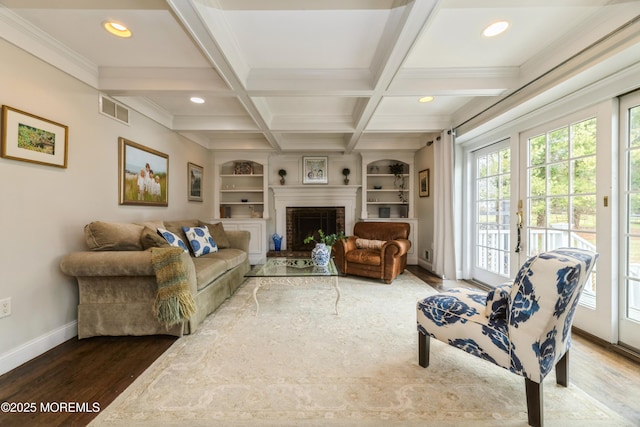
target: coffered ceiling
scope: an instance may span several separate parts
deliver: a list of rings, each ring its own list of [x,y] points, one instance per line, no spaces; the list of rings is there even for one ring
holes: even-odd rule
[[[615,57],[617,68],[639,62],[636,20],[640,12],[640,2],[631,0],[144,0],[0,0],[0,36],[22,47],[122,103],[146,115],[202,145],[215,150],[340,151],[418,149],[440,132],[464,124],[514,92],[522,93],[523,88],[576,55],[583,55],[621,28],[631,32],[615,49],[590,56],[588,68],[599,66]],[[131,28],[131,38],[117,38],[102,29],[103,21],[115,20]],[[499,19],[511,23],[506,32],[494,38],[483,37],[482,30]],[[418,103],[419,97],[434,96],[432,103]],[[192,95],[205,99],[203,105],[190,102]]]

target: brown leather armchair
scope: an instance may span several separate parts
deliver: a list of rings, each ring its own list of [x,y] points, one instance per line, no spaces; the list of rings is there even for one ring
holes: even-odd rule
[[[402,222],[357,222],[354,227],[353,235],[344,240],[340,240],[333,245],[336,266],[345,274],[381,279],[388,284],[392,282],[396,276],[405,270],[407,259],[407,251],[411,248],[411,243],[408,239],[410,228],[410,224]]]

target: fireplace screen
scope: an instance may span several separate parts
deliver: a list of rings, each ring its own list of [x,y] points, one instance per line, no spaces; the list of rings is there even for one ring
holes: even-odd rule
[[[305,244],[304,239],[321,229],[327,234],[337,233],[344,230],[344,207],[287,207],[287,245],[289,250],[298,251],[309,251],[314,248],[314,243]]]

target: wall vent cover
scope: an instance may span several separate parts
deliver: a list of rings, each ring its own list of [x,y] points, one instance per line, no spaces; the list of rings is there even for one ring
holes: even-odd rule
[[[129,124],[129,109],[122,105],[102,95],[100,98],[100,112],[122,123]]]

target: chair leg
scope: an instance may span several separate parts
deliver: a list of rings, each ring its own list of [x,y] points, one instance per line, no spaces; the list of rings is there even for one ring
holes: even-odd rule
[[[425,368],[429,366],[430,341],[430,336],[426,335],[419,331],[418,332],[419,356],[419,365]]]
[[[556,382],[560,385],[566,387],[568,386],[569,378],[569,351],[567,351],[561,359],[557,363],[555,367],[556,371]]]
[[[525,377],[525,382],[528,417],[528,425],[535,427],[543,427],[543,402],[542,383],[537,383]]]

